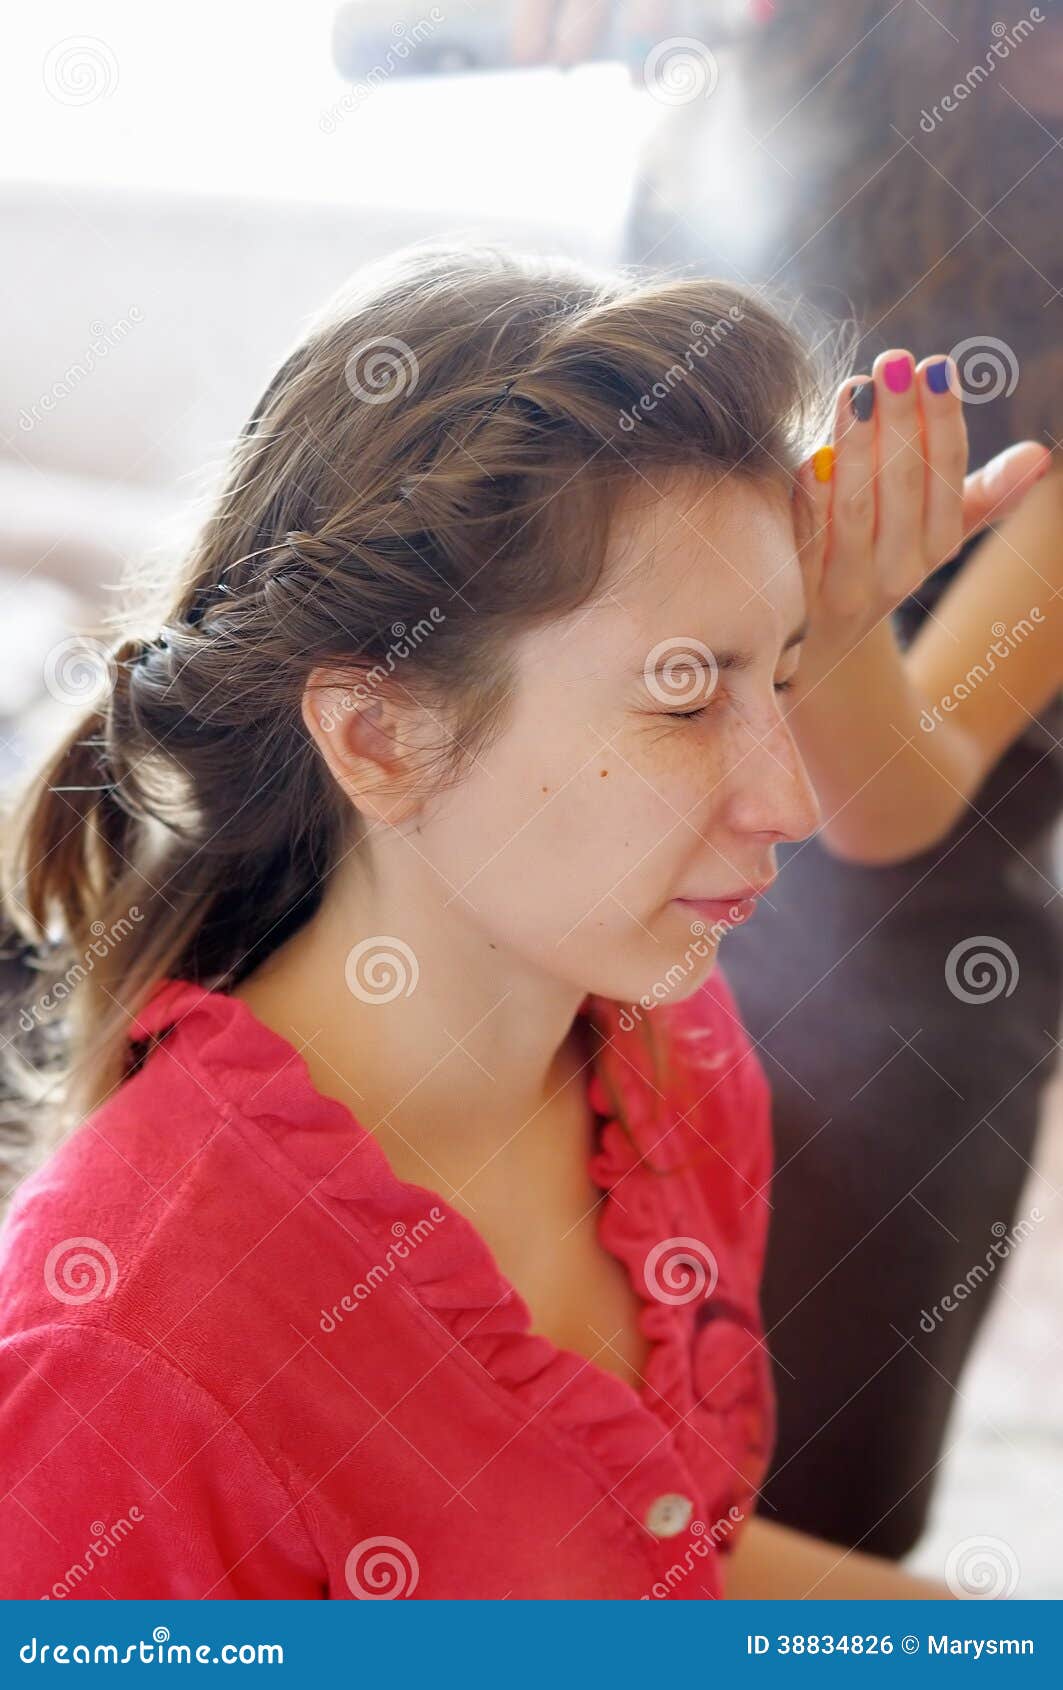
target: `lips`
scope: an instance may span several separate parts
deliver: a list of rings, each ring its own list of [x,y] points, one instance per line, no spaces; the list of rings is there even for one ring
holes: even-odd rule
[[[757,887],[741,888],[730,894],[713,898],[679,898],[674,901],[693,917],[697,917],[711,924],[722,923],[738,926],[754,913],[758,899],[773,882],[768,881]]]
[[[682,897],[676,901],[695,903],[710,903],[725,905],[754,900],[765,893],[774,882],[774,877],[762,883],[746,885],[726,894]]]

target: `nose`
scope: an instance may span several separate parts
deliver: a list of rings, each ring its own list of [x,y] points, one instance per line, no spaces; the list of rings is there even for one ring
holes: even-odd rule
[[[754,837],[766,844],[803,840],[815,832],[822,823],[822,808],[786,719],[776,714],[772,719],[748,723],[734,766],[730,797],[730,818],[733,828],[747,838]]]

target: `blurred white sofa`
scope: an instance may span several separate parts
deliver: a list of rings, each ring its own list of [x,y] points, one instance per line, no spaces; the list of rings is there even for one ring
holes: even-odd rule
[[[447,207],[382,213],[379,207],[100,190],[49,184],[0,185],[0,213],[6,232],[0,340],[0,391],[4,396],[0,442],[0,666],[8,677],[0,693],[0,716],[6,722],[0,781],[67,724],[71,707],[51,699],[40,678],[48,652],[75,627],[92,631],[117,603],[116,588],[127,566],[144,559],[164,560],[185,546],[235,431],[307,319],[351,272],[391,250],[433,234],[465,233],[512,240],[517,245],[609,260],[609,239],[520,218],[482,220]]]

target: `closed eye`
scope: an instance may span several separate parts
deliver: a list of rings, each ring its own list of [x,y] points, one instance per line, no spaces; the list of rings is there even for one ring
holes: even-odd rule
[[[707,714],[712,707],[712,700],[710,702],[690,711],[674,711],[664,712],[667,716],[690,720],[698,719]],[[774,691],[778,694],[786,693],[794,689],[796,685],[796,674],[780,682],[774,682]]]

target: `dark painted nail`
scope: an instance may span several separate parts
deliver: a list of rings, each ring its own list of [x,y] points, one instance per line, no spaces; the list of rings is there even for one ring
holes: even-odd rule
[[[935,363],[928,365],[926,369],[927,386],[934,394],[941,394],[949,391],[948,368],[948,359],[943,359]]]
[[[875,387],[874,381],[870,379],[849,390],[852,413],[859,422],[869,420],[873,412]]]

